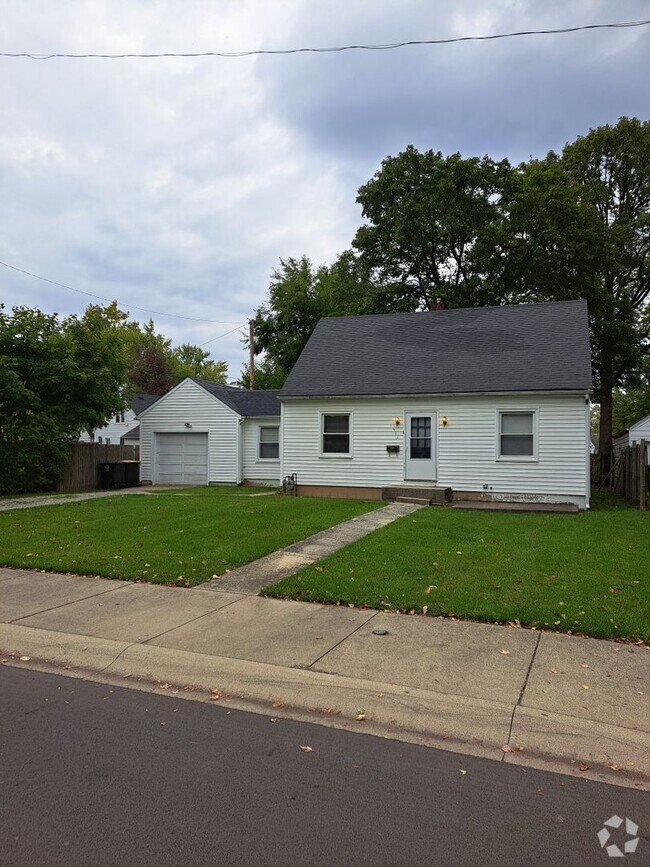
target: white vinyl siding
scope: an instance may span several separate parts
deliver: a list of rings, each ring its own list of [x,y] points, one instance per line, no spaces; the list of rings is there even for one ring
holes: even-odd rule
[[[493,495],[507,494],[542,499],[575,502],[583,506],[588,503],[589,449],[585,432],[588,407],[584,395],[538,394],[468,396],[322,399],[323,398],[283,400],[282,458],[284,474],[297,473],[298,484],[379,487],[404,484],[404,429],[393,424],[394,417],[404,418],[405,413],[437,411],[437,419],[447,418],[447,425],[437,424],[437,486],[450,486],[455,491],[484,491]],[[537,461],[498,460],[499,412],[531,411],[532,406],[536,412]],[[321,454],[321,415],[354,412],[354,424],[351,428],[350,447],[353,456],[346,459],[324,459]],[[387,453],[388,445],[400,445],[399,454]]]
[[[242,477],[244,481],[280,484],[280,456],[276,460],[266,459],[260,459],[260,448],[261,430],[276,427],[279,441],[281,443],[280,422],[280,417],[260,417],[258,418],[245,418],[242,428]]]
[[[140,455],[141,465],[140,476],[142,481],[154,481],[157,477],[156,470],[155,433],[201,433],[208,436],[208,483],[239,483],[239,435],[240,417],[232,410],[191,380],[184,380],[140,416]],[[185,426],[190,423],[191,429]]]

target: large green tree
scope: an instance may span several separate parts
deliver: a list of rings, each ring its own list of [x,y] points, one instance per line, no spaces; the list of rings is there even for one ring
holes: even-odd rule
[[[592,325],[592,348],[601,409],[599,451],[604,454],[610,453],[612,438],[612,395],[614,387],[636,381],[649,338],[645,313],[650,293],[650,123],[624,117],[614,126],[606,125],[593,130],[564,147],[561,164],[581,188],[581,201],[596,214],[602,230],[603,262],[595,274],[596,286],[591,307]]]
[[[125,357],[117,330],[101,314],[80,319],[74,316],[63,319],[24,307],[14,308],[10,315],[0,306],[0,493],[12,493],[53,489],[59,481],[69,456],[69,447],[82,429],[100,426],[107,416],[124,407],[123,385],[125,370]]]
[[[616,126],[599,127],[566,146],[560,156],[552,152],[543,160],[520,165],[506,209],[507,217],[502,226],[504,251],[502,281],[516,298],[532,300],[558,300],[581,297],[588,300],[596,400],[600,403],[599,452],[609,456],[612,442],[612,399],[614,389],[638,386],[644,356],[648,351],[649,328],[647,305],[650,292],[650,124],[623,117]]]
[[[423,153],[411,146],[397,156],[385,159],[376,175],[359,189],[357,199],[366,222],[357,232],[353,244],[375,283],[385,288],[392,300],[391,309],[433,309],[437,305],[456,307],[501,303],[505,300],[502,288],[486,278],[486,269],[490,266],[494,228],[501,218],[500,203],[513,171],[507,160],[497,162],[486,156],[481,158],[464,158],[459,154],[446,156],[431,150]]]
[[[153,320],[142,324],[133,321],[127,322],[122,331],[127,357],[126,390],[131,394],[140,392],[161,395],[188,376],[216,382],[225,382],[227,375],[227,365],[226,361],[213,360],[209,352],[196,345],[187,343],[174,348],[171,340],[157,331]]]
[[[204,350],[199,346],[186,343],[176,347],[173,351],[176,366],[175,377],[179,381],[186,377],[193,377],[212,382],[226,383],[228,366],[226,362],[211,359],[209,351]]]

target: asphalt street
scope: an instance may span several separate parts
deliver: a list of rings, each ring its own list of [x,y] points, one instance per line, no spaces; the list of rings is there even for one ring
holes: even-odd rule
[[[274,717],[231,710],[225,705],[184,700],[166,691],[154,694],[0,665],[0,863],[4,865],[308,865],[535,865],[612,863],[596,837],[605,820],[615,814],[640,824],[638,850],[623,863],[650,863],[650,799],[644,792]],[[622,845],[627,838],[622,827],[610,837]]]

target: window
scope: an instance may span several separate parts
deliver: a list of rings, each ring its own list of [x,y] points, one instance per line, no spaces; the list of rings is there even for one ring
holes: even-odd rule
[[[410,459],[431,459],[431,416],[424,416],[422,417],[411,417],[410,424],[411,428],[410,433]]]
[[[322,453],[326,455],[350,455],[350,414],[323,414],[322,419]]]
[[[535,413],[531,411],[525,412],[499,412],[499,458],[534,458],[535,454],[534,432],[535,426]]]
[[[124,423],[124,412],[116,414],[115,418],[115,422],[118,423]]]
[[[109,445],[111,442],[110,438],[106,437],[104,443],[107,445]]]
[[[259,446],[259,460],[279,460],[279,426],[260,427]]]

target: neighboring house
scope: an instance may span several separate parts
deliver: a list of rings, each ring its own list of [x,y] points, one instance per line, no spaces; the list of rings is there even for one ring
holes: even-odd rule
[[[614,455],[617,456],[626,448],[645,439],[650,443],[650,413],[633,424],[626,430],[619,433],[613,438],[613,447]],[[649,463],[650,461],[650,448],[649,450]]]
[[[136,420],[137,414],[159,399],[158,395],[136,394],[133,399],[130,407],[112,416],[102,428],[95,429],[90,436],[87,431],[82,431],[79,437],[79,442],[94,442],[106,444],[120,444],[123,440],[129,444],[138,444],[138,439],[133,436],[134,430],[137,429]]]
[[[281,460],[283,476],[295,473],[299,494],[381,498],[388,488],[452,488],[456,498],[572,503],[583,509],[590,505],[590,394],[592,378],[586,301],[565,302],[321,319],[279,394],[282,410]]]
[[[157,484],[269,483],[280,484],[280,405],[277,399],[278,391],[250,391],[225,385],[187,378],[138,414],[140,429],[140,477],[142,482]]]

